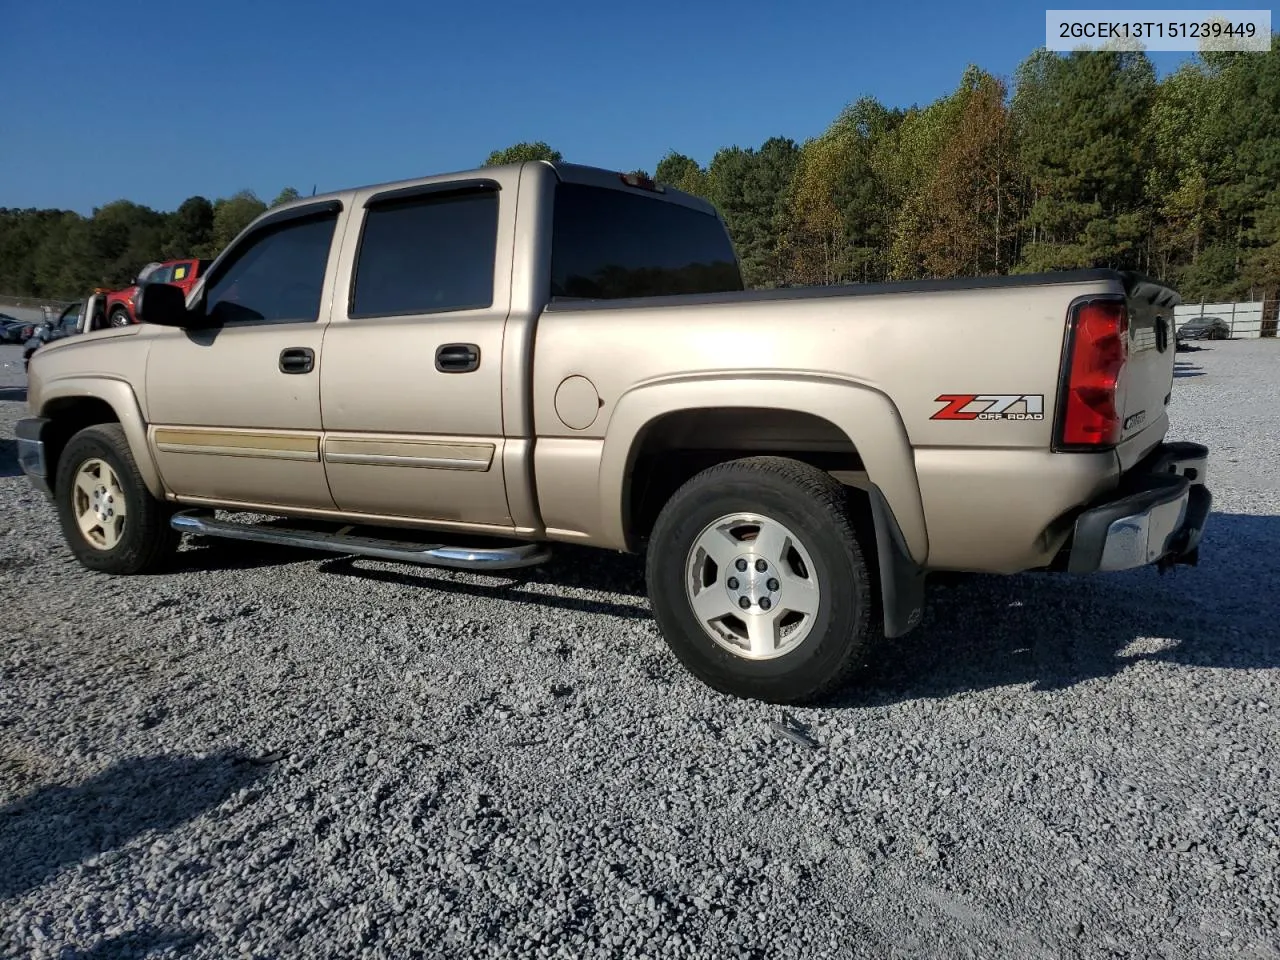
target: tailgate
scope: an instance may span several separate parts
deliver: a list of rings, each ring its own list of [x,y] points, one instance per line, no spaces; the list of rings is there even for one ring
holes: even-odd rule
[[[1174,308],[1181,300],[1173,290],[1153,280],[1126,273],[1125,288],[1129,323],[1128,356],[1119,380],[1117,401],[1123,424],[1122,444],[1150,428],[1159,427],[1151,433],[1151,446],[1161,440],[1166,430],[1165,414],[1171,393],[1175,365]]]

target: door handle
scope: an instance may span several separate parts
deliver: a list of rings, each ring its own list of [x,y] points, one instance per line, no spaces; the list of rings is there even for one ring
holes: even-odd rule
[[[470,372],[478,369],[480,362],[480,349],[477,344],[456,343],[442,345],[437,349],[435,357],[435,364],[437,371],[444,373],[459,373]]]
[[[310,372],[314,369],[315,353],[311,348],[286,348],[281,353],[279,359],[279,368],[282,373],[289,374],[305,374]]]

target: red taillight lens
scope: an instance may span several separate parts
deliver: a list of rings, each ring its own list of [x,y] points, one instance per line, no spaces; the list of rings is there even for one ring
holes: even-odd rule
[[[1095,301],[1081,305],[1074,314],[1065,400],[1062,407],[1060,442],[1065,447],[1104,447],[1116,444],[1122,435],[1122,418],[1117,406],[1118,381],[1127,356],[1127,307],[1121,301]]]

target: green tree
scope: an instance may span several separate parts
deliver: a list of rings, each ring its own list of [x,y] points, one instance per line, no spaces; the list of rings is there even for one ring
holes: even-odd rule
[[[803,284],[830,284],[846,278],[849,262],[845,232],[844,213],[839,202],[837,184],[851,173],[852,152],[857,149],[855,138],[847,133],[843,135],[829,134],[804,143],[788,197],[784,246],[788,281]]]
[[[280,192],[270,205],[271,208],[299,199],[300,193],[294,188],[289,186],[284,188]]]
[[[887,207],[884,218],[886,271],[890,277],[905,279],[924,277],[930,272],[926,264],[933,202],[932,193],[943,153],[949,140],[958,129],[964,104],[962,92],[957,92],[942,98],[924,108],[912,108],[899,123],[870,145],[870,165],[881,186],[879,195]]]
[[[1030,184],[1031,202],[1025,221],[1021,268],[1032,270],[1097,266],[1146,268],[1151,214],[1144,204],[1144,180],[1153,156],[1148,118],[1156,90],[1154,68],[1142,52],[1090,51],[1060,56],[1041,49],[1018,68],[1012,108],[1021,170]]]
[[[95,210],[84,242],[88,245],[87,256],[96,263],[96,268],[89,271],[96,274],[96,283],[111,286],[127,284],[147,262],[162,259],[166,225],[166,216],[146,207],[121,199]]]
[[[734,147],[721,150],[714,156],[708,171],[709,198],[723,215],[736,247],[742,266],[744,281],[748,287],[775,286],[785,279],[782,237],[788,190],[800,157],[800,149],[790,138],[772,137],[757,150]]]
[[[1214,103],[1218,109],[1205,118],[1206,133],[1217,148],[1207,173],[1216,208],[1221,211],[1221,223],[1217,232],[1219,242],[1236,247],[1235,279],[1228,289],[1233,294],[1247,294],[1251,286],[1274,296],[1280,292],[1280,160],[1280,53],[1274,35],[1271,50],[1266,53],[1205,53],[1205,60],[1222,90]]]
[[[164,246],[164,256],[169,259],[195,255],[207,249],[212,241],[214,220],[214,207],[204,196],[193,196],[184,201],[168,219],[166,240]]]
[[[1156,214],[1152,240],[1153,271],[1162,276],[1187,275],[1187,269],[1211,240],[1219,214],[1209,177],[1216,149],[1208,130],[1207,120],[1212,110],[1220,108],[1221,83],[1200,63],[1185,65],[1159,84],[1147,124],[1152,145],[1152,162],[1146,177],[1147,206]]]
[[[655,178],[658,182],[670,185],[681,191],[700,197],[706,198],[709,192],[706,173],[691,157],[670,150],[658,163],[655,173]]]
[[[228,198],[221,198],[213,204],[213,223],[210,243],[202,253],[205,256],[217,256],[247,225],[268,208],[251,190],[243,190]]]
[[[881,182],[872,165],[873,142],[868,132],[851,125],[837,123],[825,135],[805,143],[788,200],[784,231],[789,282],[802,283],[870,282],[884,279],[891,214]]]
[[[948,129],[918,203],[914,205],[924,274],[933,277],[997,274],[1009,268],[1017,230],[1017,178],[1003,82],[971,66],[948,106]]]
[[[563,160],[562,154],[541,140],[534,142],[521,142],[505,148],[491,152],[485,162],[483,166],[493,166],[511,163],[540,160],[559,162]]]

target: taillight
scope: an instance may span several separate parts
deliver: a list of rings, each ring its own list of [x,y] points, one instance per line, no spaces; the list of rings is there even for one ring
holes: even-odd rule
[[[1059,446],[1066,448],[1100,448],[1116,445],[1122,434],[1122,417],[1117,405],[1118,381],[1127,357],[1128,314],[1124,301],[1096,300],[1080,304],[1074,311],[1069,337],[1068,366],[1064,380],[1064,394],[1059,407]]]

